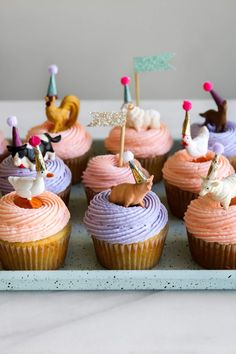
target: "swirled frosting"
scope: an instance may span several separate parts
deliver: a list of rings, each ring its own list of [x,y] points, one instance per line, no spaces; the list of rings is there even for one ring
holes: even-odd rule
[[[86,169],[83,174],[82,181],[85,186],[91,188],[94,192],[98,192],[103,191],[112,187],[118,184],[125,183],[135,183],[135,181],[131,170],[128,165],[121,167],[118,166],[119,159],[118,155],[101,155],[95,157],[90,160]],[[148,172],[144,169],[142,169],[147,176],[149,176]],[[134,162],[140,167],[141,167],[140,163],[137,161]]]
[[[155,193],[149,192],[144,199],[145,207],[135,206],[126,208],[109,202],[108,198],[111,190],[106,190],[96,195],[91,202],[85,215],[84,220],[85,225],[89,233],[99,239],[114,244],[129,244],[144,241],[156,235],[164,228],[168,221],[168,216],[166,208],[161,203],[159,199]]]
[[[43,201],[43,205],[37,209],[27,209],[21,208],[15,205],[14,200],[16,193],[14,192],[8,194],[0,199],[0,240],[11,242],[28,242],[40,240],[54,235],[65,227],[69,221],[70,217],[70,213],[62,200],[54,194],[49,192],[46,192],[40,195],[40,199]]]
[[[54,160],[46,160],[46,166],[49,172],[53,173],[55,177],[49,178],[45,178],[45,186],[47,190],[56,194],[61,192],[65,190],[69,186],[71,182],[71,178],[72,178],[70,169],[66,166],[62,160],[58,158]],[[9,193],[13,191],[13,187],[8,181],[8,176],[29,177],[36,177],[36,172],[25,168],[19,168],[14,166],[12,157],[9,156],[3,160],[0,164],[0,191],[4,194]]]
[[[77,123],[72,127],[64,131],[56,133],[49,133],[52,137],[56,136],[60,134],[62,137],[61,141],[57,143],[53,143],[53,148],[57,156],[63,159],[67,159],[79,157],[85,154],[90,148],[92,144],[92,140],[91,136],[84,128],[81,124]],[[27,141],[33,135],[42,134],[48,131],[51,123],[47,121],[42,124],[38,126],[33,127],[28,131],[26,139]]]
[[[212,150],[213,146],[216,142],[220,143],[224,145],[224,155],[228,157],[231,157],[236,155],[236,123],[234,123],[230,121],[228,121],[226,127],[226,131],[221,133],[216,133],[215,130],[215,126],[208,124],[207,126],[210,133],[208,145],[209,149]],[[191,127],[191,132],[193,137],[197,136],[199,129],[203,126],[199,124],[192,124]]]
[[[144,158],[153,157],[167,153],[171,148],[173,144],[173,140],[165,124],[161,123],[160,128],[158,129],[152,129],[137,131],[132,128],[127,128],[125,135],[125,150],[131,150],[137,158]],[[115,126],[110,132],[109,136],[105,140],[105,146],[107,150],[113,153],[119,153],[120,137],[120,128]]]
[[[6,150],[7,141],[6,141],[2,132],[0,132],[0,155],[4,155],[2,154],[6,153],[7,149]]]
[[[204,162],[193,162],[193,158],[188,154],[186,150],[180,150],[170,157],[168,159],[165,163],[162,171],[164,179],[171,184],[178,187],[183,190],[190,191],[195,193],[199,193],[201,188],[201,182],[202,184],[201,176],[207,176],[208,171],[211,163],[212,158],[214,157],[214,153],[210,151],[208,152],[207,157],[211,160]],[[223,156],[220,156],[219,160],[218,171],[218,178],[221,179],[235,172],[229,161]]]
[[[204,197],[200,197],[192,201],[188,207],[186,214],[185,212],[184,220],[188,231],[194,236],[208,242],[217,242],[223,244],[236,243],[236,205],[233,205],[228,208],[228,210],[224,210],[220,205],[220,204],[212,200],[208,195]]]

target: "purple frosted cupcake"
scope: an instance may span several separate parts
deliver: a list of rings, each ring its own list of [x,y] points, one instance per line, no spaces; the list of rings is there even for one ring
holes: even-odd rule
[[[205,123],[210,133],[208,145],[210,151],[213,146],[216,142],[221,143],[224,147],[224,154],[229,160],[236,170],[236,123],[231,121],[227,121],[227,101],[220,97],[213,88],[213,84],[210,82],[205,82],[203,85],[204,90],[210,93],[216,104],[217,110],[211,109],[199,115],[205,119]],[[196,123],[191,126],[192,137],[197,137],[199,130],[204,124],[196,124]]]
[[[155,193],[149,192],[144,198],[144,207],[138,206],[126,207],[109,202],[110,189],[96,195],[91,202],[84,218],[85,225],[88,231],[92,236],[97,258],[103,267],[110,269],[148,269],[152,268],[158,263],[161,256],[168,228],[168,216],[166,208],[161,203],[159,199]]]

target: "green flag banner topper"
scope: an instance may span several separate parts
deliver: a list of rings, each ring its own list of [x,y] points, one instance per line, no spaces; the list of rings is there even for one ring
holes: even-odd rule
[[[157,56],[136,57],[135,56],[133,60],[134,64],[134,70],[137,74],[139,72],[156,71],[163,71],[171,69],[174,69],[174,65],[173,67],[169,62],[175,55],[175,53],[164,53]]]
[[[90,114],[92,118],[92,120],[89,124],[88,126],[90,127],[109,126],[124,126],[126,121],[126,114],[123,112],[91,112]]]

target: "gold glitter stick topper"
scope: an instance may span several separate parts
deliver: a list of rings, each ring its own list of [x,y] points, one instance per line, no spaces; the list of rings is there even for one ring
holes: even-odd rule
[[[123,112],[91,112],[90,114],[92,117],[92,121],[87,125],[90,127],[99,127],[104,126],[102,127],[109,126],[121,126],[125,125],[126,119],[126,114]]]

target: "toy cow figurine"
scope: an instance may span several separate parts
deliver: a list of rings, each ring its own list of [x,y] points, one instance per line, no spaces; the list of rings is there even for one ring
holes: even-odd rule
[[[125,207],[128,207],[134,205],[138,205],[142,207],[146,207],[143,200],[146,194],[151,190],[154,176],[152,174],[152,176],[148,178],[145,182],[137,184],[125,183],[115,186],[111,188],[111,192],[109,197],[109,201],[115,204],[121,205]]]
[[[29,144],[28,145],[27,143],[19,146],[8,145],[7,148],[8,150],[11,154],[13,158],[14,165],[21,168],[28,168],[31,170],[35,170],[35,155],[33,147]],[[51,160],[55,160],[55,153],[52,146],[52,143],[56,143],[60,141],[61,139],[61,135],[59,135],[53,138],[47,133],[39,135],[38,136],[41,141],[39,147],[40,150],[45,161],[49,159]]]
[[[204,125],[210,124],[215,126],[215,129],[216,133],[224,132],[226,127],[227,119],[227,101],[222,99],[213,89],[213,86],[211,82],[205,82],[203,86],[203,87],[205,91],[209,91],[214,99],[218,109],[218,111],[212,109],[200,114],[201,117],[205,118],[205,122]]]
[[[203,182],[202,183],[201,190],[199,194],[200,196],[204,196],[209,193],[213,200],[220,202],[220,203],[225,210],[227,210],[231,202],[232,198],[236,197],[236,174],[233,174],[221,180],[217,180],[217,179],[214,180],[207,178],[202,177]]]

